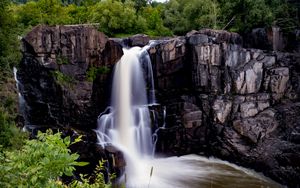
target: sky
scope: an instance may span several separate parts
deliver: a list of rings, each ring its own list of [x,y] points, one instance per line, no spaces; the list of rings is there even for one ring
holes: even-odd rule
[[[167,0],[155,0],[153,1],[160,2],[165,2]]]

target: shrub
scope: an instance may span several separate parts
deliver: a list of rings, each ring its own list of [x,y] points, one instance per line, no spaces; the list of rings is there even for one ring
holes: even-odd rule
[[[66,75],[59,71],[53,71],[52,74],[55,79],[55,80],[60,86],[69,88],[71,87],[73,82],[74,82],[74,79],[70,76]]]
[[[0,107],[0,144],[1,146],[0,151],[5,150],[10,150],[17,149],[21,148],[24,143],[24,142],[28,135],[15,126],[15,124],[7,112],[4,108]]]
[[[54,134],[49,130],[45,133],[38,132],[37,139],[27,140],[25,145],[19,150],[8,151],[1,153],[0,160],[1,161],[0,168],[0,187],[59,187],[60,183],[57,179],[63,175],[72,176],[76,166],[82,166],[88,164],[84,162],[77,162],[79,155],[77,154],[71,154],[69,147],[70,145],[80,141],[80,137],[73,142],[72,143],[70,137],[67,137],[61,140],[61,132]]]

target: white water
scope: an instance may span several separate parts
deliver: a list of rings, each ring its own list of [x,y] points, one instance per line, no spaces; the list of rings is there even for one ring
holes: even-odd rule
[[[22,85],[19,81],[17,77],[17,71],[18,71],[16,67],[14,67],[13,70],[14,78],[16,82],[16,86],[18,95],[18,98],[19,110],[23,117],[24,117],[25,125],[23,129],[24,132],[26,130],[26,126],[28,123],[28,122],[26,114],[26,102],[23,96],[20,91],[21,91],[22,87]]]
[[[120,181],[126,184],[126,187],[136,187],[140,188],[145,187],[159,188],[188,187],[211,187],[246,187],[245,184],[252,185],[249,187],[278,187],[277,185],[252,172],[228,163],[213,159],[209,159],[194,155],[156,159],[153,158],[154,146],[152,136],[151,122],[148,105],[155,103],[153,74],[149,57],[145,51],[147,47],[143,49],[137,47],[129,49],[124,49],[124,54],[121,59],[116,65],[113,78],[112,95],[111,106],[106,109],[106,111],[99,115],[97,134],[99,143],[103,146],[111,144],[120,149],[125,154],[126,165],[125,174]],[[149,100],[147,97],[146,84],[140,59],[148,59],[147,67],[148,73],[147,77],[150,78],[150,85]],[[157,141],[157,133],[155,130],[154,134],[155,142]],[[150,179],[150,171],[153,166],[153,175]],[[166,116],[166,110],[164,107],[164,119]],[[160,129],[166,128],[164,124]]]
[[[141,54],[144,54],[144,49],[137,47],[129,49],[123,49],[124,54],[121,59],[116,65],[114,72],[112,91],[112,99],[111,106],[106,110],[110,113],[100,115],[98,119],[98,128],[97,133],[99,142],[103,145],[110,143],[122,150],[124,152],[127,165],[126,166],[127,184],[132,185],[136,180],[136,178],[140,173],[138,168],[136,168],[139,160],[152,157],[153,146],[152,139],[151,121],[148,106],[149,101],[154,103],[155,97],[151,97],[148,102],[146,89],[146,85],[143,71],[141,67],[140,58]],[[153,81],[151,90],[154,90]],[[153,74],[151,72],[147,74]]]

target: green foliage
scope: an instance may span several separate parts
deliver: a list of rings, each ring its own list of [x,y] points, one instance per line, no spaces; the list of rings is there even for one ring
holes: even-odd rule
[[[111,36],[117,33],[133,33],[136,27],[136,22],[137,18],[135,12],[134,5],[131,1],[127,1],[123,3],[119,1],[107,0],[106,1],[102,1],[96,4],[90,8],[90,15],[89,20],[94,23],[98,23],[99,25],[99,30]]]
[[[74,84],[74,79],[71,77],[62,73],[63,72],[57,71],[53,71],[52,74],[58,84],[64,87],[68,87],[68,88],[72,87],[73,82]]]
[[[107,66],[95,67],[92,66],[88,69],[87,74],[87,80],[91,82],[92,82],[96,79],[97,75],[103,74],[107,74],[110,70]]]
[[[176,34],[184,34],[189,31],[193,29],[198,30],[202,28],[218,28],[218,24],[219,8],[217,2],[209,0],[170,0],[166,5],[164,12],[164,23],[168,28],[172,28],[172,31]]]
[[[12,13],[9,8],[9,1],[7,0],[2,0],[0,3],[0,73],[1,71],[0,81],[2,81],[7,78],[10,71],[11,71],[13,66],[16,66],[18,62],[19,62],[21,57],[21,53],[17,50],[15,49],[19,49],[19,44],[18,35],[19,29],[15,27],[17,25]]]
[[[153,8],[146,1],[136,0],[138,1],[125,0],[121,1],[113,0],[106,0],[102,1],[98,0],[86,0],[73,2],[74,4],[70,1],[69,2],[57,0],[39,0],[35,1],[30,1],[25,4],[17,4],[11,5],[11,10],[13,11],[15,20],[19,23],[19,25],[26,28],[42,24],[52,25],[61,24],[73,24],[94,23],[98,26],[99,30],[110,36],[114,36],[121,33],[125,34],[148,33],[152,35],[171,35],[170,30],[165,27],[161,18],[161,10],[160,6]],[[153,24],[153,19],[149,19],[149,17],[156,17],[158,22]],[[151,25],[156,24],[155,28]],[[145,14],[144,9],[148,9],[147,10]],[[149,13],[153,13],[153,15],[149,15]]]
[[[295,6],[293,6],[284,0],[223,0],[218,0],[222,8],[221,11],[221,16],[220,20],[224,26],[233,18],[235,18],[233,24],[232,23],[228,29],[234,31],[243,32],[247,32],[253,28],[257,27],[261,27],[270,26],[275,24],[280,26],[281,22],[285,24],[290,23],[290,25],[296,26],[299,24],[299,20],[297,24],[296,17],[297,13],[296,12]],[[282,28],[286,28],[285,26]]]
[[[145,33],[151,36],[168,36],[172,35],[172,32],[167,28],[163,25],[163,21],[161,17],[161,11],[159,7],[158,8],[154,8],[150,6],[147,7],[142,10],[142,16],[144,17],[147,24],[147,30]]]
[[[69,6],[64,7],[65,11],[67,12],[70,17],[70,24],[83,24],[91,22],[88,19],[90,13],[89,11],[89,7],[87,6],[77,6],[73,4],[67,5]]]
[[[96,176],[93,184],[88,176],[80,175],[80,180],[75,180],[67,186],[58,179],[63,175],[72,176],[76,166],[84,166],[89,163],[83,162],[78,162],[79,155],[70,151],[69,146],[81,141],[81,136],[72,141],[70,137],[65,137],[63,140],[60,132],[54,134],[50,129],[45,133],[38,132],[37,139],[27,140],[25,145],[19,150],[0,152],[0,187],[34,187],[38,188],[42,187],[61,188],[69,187],[72,188],[107,188],[112,186],[110,184],[106,185],[104,182],[104,175],[100,172],[104,169],[103,162],[100,162],[95,171]]]
[[[60,0],[40,0],[38,1],[30,1],[26,4],[20,5],[15,9],[17,16],[18,21],[26,26],[34,26],[38,24],[46,24],[50,25],[63,24],[70,24],[74,22],[73,18],[69,15],[68,8],[64,8],[64,7]]]
[[[297,5],[297,2],[290,4],[285,1],[281,0],[270,0],[270,8],[274,15],[274,19],[273,23],[281,27],[281,29],[285,32],[289,32],[293,31],[296,27],[299,27],[300,22],[299,18],[300,10],[300,6],[299,2]]]
[[[69,187],[74,188],[110,188],[111,186],[111,184],[108,184],[108,185],[103,182],[105,182],[103,173],[100,171],[104,171],[102,170],[105,169],[104,165],[105,161],[99,161],[99,163],[96,168],[94,172],[96,176],[94,181],[92,182],[94,183],[89,183],[91,182],[91,178],[81,174],[80,176],[80,180],[74,180],[69,186]],[[113,176],[112,174],[111,179],[115,178],[114,174]]]
[[[10,9],[15,16],[11,16],[18,22],[20,26],[31,27],[40,24],[48,24],[50,25],[63,24],[95,23],[99,26],[99,30],[110,36],[122,34],[127,34],[146,33],[150,35],[160,36],[176,34],[184,34],[193,29],[210,28],[221,29],[226,26],[232,31],[245,32],[255,27],[260,27],[269,26],[275,24],[287,31],[293,29],[299,25],[297,8],[299,13],[299,6],[284,0],[171,0],[164,3],[159,3],[145,0],[63,0],[38,0],[34,1],[29,1],[24,4],[18,4],[10,5]],[[7,10],[0,15],[1,19],[5,21],[2,17],[7,17]],[[2,7],[7,6],[8,0],[0,2]],[[231,24],[227,25],[227,23],[234,18],[234,20]]]
[[[134,7],[138,13],[144,6],[145,8],[147,4],[147,0],[135,0],[133,1],[134,3]]]
[[[56,63],[59,65],[68,64],[69,62],[68,63],[68,58],[64,56],[60,55],[58,55],[56,59]]]
[[[284,0],[179,0],[170,0],[165,6],[163,16],[164,14],[164,23],[168,28],[172,28],[172,31],[176,34],[184,34],[192,29],[211,28],[221,29],[227,26],[226,29],[239,32],[247,32],[256,27],[262,27],[274,25],[278,25],[284,28],[290,28],[294,29],[299,23],[299,19],[297,22],[297,16],[296,7]],[[235,20],[231,24],[227,25],[231,19]]]
[[[226,22],[228,22],[234,17],[235,19],[233,25],[231,26],[231,30],[236,31],[250,31],[248,30],[252,28],[255,27],[267,26],[271,25],[272,21],[274,18],[274,16],[270,8],[266,3],[265,0],[257,0],[253,1],[249,0],[237,0],[239,1],[233,0],[220,0],[220,4],[222,5],[222,16],[221,20],[225,26]]]
[[[68,148],[70,145],[80,141],[79,137],[72,143],[69,136],[61,140],[61,133],[54,134],[49,130],[45,133],[38,132],[37,139],[31,140],[27,140],[25,145],[19,150],[7,151],[1,154],[0,175],[0,187],[54,187],[55,181],[62,175],[72,176],[76,166],[86,165],[88,163],[79,162],[75,161],[79,158],[79,154],[71,154]]]
[[[1,147],[0,148],[0,152],[3,150],[9,150],[18,149],[23,146],[24,141],[27,137],[27,134],[23,132],[18,128],[16,127],[14,122],[6,110],[2,107],[0,107],[0,143]]]

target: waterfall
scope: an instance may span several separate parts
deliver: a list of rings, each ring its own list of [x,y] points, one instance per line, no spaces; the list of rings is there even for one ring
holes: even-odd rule
[[[16,67],[14,67],[13,70],[14,78],[16,82],[16,85],[18,96],[19,111],[22,115],[24,119],[25,126],[24,126],[23,130],[26,130],[26,127],[28,124],[29,123],[26,115],[26,102],[23,96],[20,91],[21,91],[23,86],[22,85],[19,81],[17,77],[17,71],[18,71]]]
[[[205,188],[218,187],[220,181],[229,187],[242,187],[246,184],[252,187],[262,187],[266,185],[271,185],[271,187],[278,187],[278,185],[274,184],[268,180],[249,171],[231,164],[214,159],[209,159],[194,155],[179,157],[157,158],[152,157],[155,151],[155,144],[158,138],[158,131],[162,129],[166,129],[166,125],[157,128],[152,135],[152,124],[150,116],[149,105],[156,104],[155,97],[153,75],[149,56],[146,52],[149,46],[143,48],[135,47],[128,49],[123,49],[124,54],[120,60],[115,66],[113,78],[111,105],[102,113],[98,116],[98,127],[96,131],[99,144],[104,147],[111,144],[122,151],[126,161],[126,165],[124,175],[120,178],[120,182],[126,184],[126,188],[171,188],[176,187],[183,188],[187,187],[192,188],[202,187]],[[165,122],[166,116],[166,107],[163,107],[163,121]],[[243,182],[238,184],[235,182]]]
[[[99,143],[103,146],[111,144],[123,151],[127,163],[126,168],[127,182],[132,185],[131,176],[136,178],[139,172],[135,167],[137,163],[140,159],[152,157],[153,150],[151,120],[148,105],[155,103],[154,84],[150,58],[146,50],[149,47],[142,48],[134,47],[130,49],[123,49],[124,54],[120,60],[116,65],[114,69],[113,78],[112,95],[111,106],[107,108],[105,112],[99,115],[98,120],[98,129],[96,130]],[[148,78],[150,78],[150,94],[148,99],[144,74]],[[146,69],[142,69],[142,65],[146,65]]]

